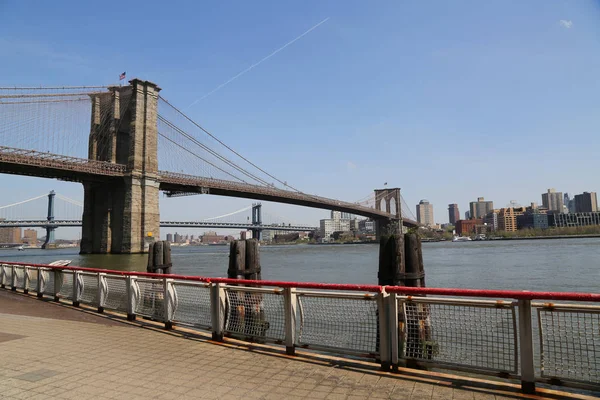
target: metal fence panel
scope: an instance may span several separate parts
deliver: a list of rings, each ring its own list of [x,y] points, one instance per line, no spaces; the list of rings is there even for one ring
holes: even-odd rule
[[[225,333],[257,341],[268,341],[283,342],[285,338],[285,317],[283,292],[279,290],[264,289],[263,291],[249,290],[252,288],[237,288],[225,287],[226,297],[226,306]]]
[[[15,287],[18,289],[25,289],[25,267],[23,266],[15,266],[14,268],[15,280]]]
[[[50,295],[54,296],[54,271],[51,269],[43,269],[41,272],[42,285],[41,292],[42,293],[46,295]]]
[[[2,266],[3,272],[3,279],[2,283],[9,288],[12,284],[12,278],[13,270],[11,265],[4,265]]]
[[[60,290],[57,295],[59,297],[64,299],[68,299],[73,300],[73,291],[74,279],[75,271],[61,271],[60,276],[62,276],[62,282],[60,285]]]
[[[38,288],[38,269],[33,267],[27,267],[26,272],[28,275],[28,290],[31,291],[37,292]]]
[[[406,359],[413,359],[475,369],[518,374],[518,347],[515,306],[511,304],[502,306],[498,303],[473,300],[462,300],[454,305],[452,299],[446,299],[442,302],[421,297],[418,302],[402,301],[403,314],[399,315],[400,323],[400,356]]]
[[[300,317],[300,328],[297,341],[300,346],[330,348],[362,353],[376,354],[377,350],[377,342],[378,334],[377,330],[378,320],[376,296],[332,297],[321,297],[317,295],[298,292],[298,297]]]
[[[600,384],[600,307],[586,306],[580,308],[572,307],[566,308],[543,307],[537,309],[540,338],[540,356],[542,378],[554,378],[571,381],[596,384]]]
[[[156,320],[163,321],[164,319],[164,282],[160,279],[137,279],[136,283],[138,290],[139,296],[136,300],[135,307],[135,314],[145,316]]]
[[[175,281],[173,283],[176,299],[176,306],[173,317],[173,322],[205,329],[212,329],[211,312],[211,306],[210,287],[205,284],[193,284]]]
[[[127,312],[127,296],[126,277],[105,275],[105,280],[107,287],[107,291],[103,306],[104,308]]]
[[[83,283],[80,294],[79,301],[83,303],[97,306],[99,301],[98,296],[98,275],[93,273],[81,273],[81,278]]]

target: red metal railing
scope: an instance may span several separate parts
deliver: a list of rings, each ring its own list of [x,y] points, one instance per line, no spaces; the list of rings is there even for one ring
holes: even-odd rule
[[[0,264],[48,268],[52,269],[78,271],[96,273],[104,273],[121,276],[134,276],[152,278],[165,278],[197,282],[231,284],[239,284],[257,286],[266,286],[286,288],[291,287],[305,289],[341,290],[369,292],[377,293],[381,292],[394,293],[406,295],[433,295],[465,297],[500,298],[508,298],[522,300],[552,300],[600,302],[600,293],[566,292],[532,291],[502,290],[469,289],[449,288],[422,288],[398,286],[384,286],[365,284],[340,284],[309,282],[276,281],[268,280],[244,280],[215,277],[194,276],[171,274],[161,274],[132,271],[121,271],[106,269],[89,268],[74,266],[52,266],[45,264],[40,264],[0,261]]]

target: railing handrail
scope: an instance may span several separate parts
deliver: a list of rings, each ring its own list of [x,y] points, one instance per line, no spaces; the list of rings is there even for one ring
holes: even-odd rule
[[[382,292],[409,295],[434,295],[468,297],[497,298],[508,298],[522,300],[552,300],[600,302],[600,294],[596,293],[572,292],[529,291],[444,288],[423,288],[399,286],[384,286],[368,284],[344,284],[309,282],[300,282],[265,280],[246,280],[214,277],[194,276],[171,274],[162,274],[132,271],[122,271],[72,266],[53,266],[45,264],[40,264],[5,261],[0,261],[0,264],[9,265],[47,268],[60,270],[90,272],[95,273],[103,273],[121,276],[135,276],[151,278],[167,278],[177,280],[227,284],[239,284],[255,286],[269,286],[285,288],[340,290],[370,292],[378,293]]]

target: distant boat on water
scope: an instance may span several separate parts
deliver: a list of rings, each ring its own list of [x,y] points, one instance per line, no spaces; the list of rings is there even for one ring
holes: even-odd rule
[[[470,237],[454,236],[452,240],[452,242],[459,242],[472,241],[472,239]]]

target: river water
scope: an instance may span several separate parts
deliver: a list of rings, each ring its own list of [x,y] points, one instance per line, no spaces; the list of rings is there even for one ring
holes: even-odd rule
[[[423,243],[423,252],[427,287],[531,290],[536,291],[572,291],[600,293],[600,237],[577,239],[459,242]],[[270,280],[307,281],[334,283],[377,283],[378,245],[374,244],[354,245],[313,245],[261,246],[262,278]],[[147,255],[78,255],[78,249],[59,249],[55,250],[0,250],[0,260],[39,263],[47,263],[60,259],[71,259],[76,266],[122,270],[145,271]],[[225,276],[228,264],[228,246],[192,246],[188,247],[173,247],[172,255],[174,267],[173,272],[177,274],[208,276]]]

